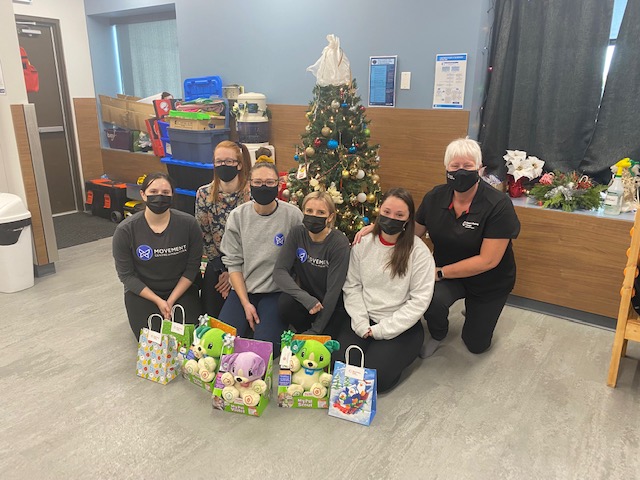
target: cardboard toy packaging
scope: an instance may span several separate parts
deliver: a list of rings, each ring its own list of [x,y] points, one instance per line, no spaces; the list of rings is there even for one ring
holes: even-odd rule
[[[338,342],[325,335],[294,335],[290,332],[285,332],[282,337],[282,352],[280,358],[280,368],[278,378],[278,406],[288,408],[327,409],[329,405],[328,396],[332,376],[330,371],[331,361],[331,354],[339,348]]]
[[[212,399],[212,406],[216,409],[253,416],[261,416],[269,402],[271,390],[273,354],[273,345],[269,342],[240,338],[235,338],[233,353],[221,356],[221,367],[216,377]]]
[[[213,391],[215,377],[221,365],[221,356],[225,353],[232,353],[231,343],[236,333],[236,329],[208,315],[203,315],[201,324],[194,333],[194,338],[191,348],[182,348],[179,354],[182,362],[182,376],[192,383],[209,392]],[[215,351],[219,357],[207,355]],[[206,359],[211,357],[215,364],[210,361]]]

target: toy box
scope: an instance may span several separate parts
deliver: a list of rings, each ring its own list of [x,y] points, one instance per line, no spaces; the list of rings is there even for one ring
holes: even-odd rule
[[[86,200],[86,205],[93,215],[99,216],[113,221],[117,223],[123,219],[124,213],[124,205],[127,201],[126,188],[126,184],[115,182],[109,179],[97,179],[85,182]]]
[[[283,336],[282,349],[278,379],[278,406],[288,408],[325,409],[329,406],[328,400],[331,381],[331,354],[339,348],[338,342],[325,335],[295,335],[291,339],[291,332],[285,332]],[[313,339],[313,344],[306,342]]]
[[[233,354],[221,356],[221,366],[215,380],[212,401],[213,407],[216,409],[253,416],[261,416],[269,402],[272,379],[273,345],[269,342],[240,338],[235,338]],[[254,374],[255,379],[250,380],[252,371],[265,372],[260,376]],[[249,354],[241,359],[240,354]],[[249,360],[245,360],[248,355]],[[233,397],[228,394],[233,393]]]
[[[231,338],[235,337],[236,329],[214,318],[204,314],[201,318],[201,324],[196,330],[196,335],[199,336],[200,342],[195,339],[190,351],[180,350],[179,357],[182,362],[182,376],[192,383],[209,392],[213,391],[213,380],[221,365],[221,357],[217,357],[216,364],[212,371],[205,372],[207,376],[203,377],[189,368],[194,364],[188,362],[195,359],[197,364],[201,357],[202,359],[207,357],[205,352],[214,349],[219,349],[221,355],[232,352],[229,340],[215,338],[212,330],[209,337],[207,334],[208,330],[203,332],[201,327],[207,327],[221,330]],[[217,345],[207,345],[203,343],[207,341],[214,342],[221,342]],[[202,352],[202,357],[198,356],[198,351]],[[211,374],[210,380],[206,377]]]

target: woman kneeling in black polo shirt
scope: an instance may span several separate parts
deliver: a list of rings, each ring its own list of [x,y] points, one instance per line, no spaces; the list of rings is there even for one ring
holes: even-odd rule
[[[516,269],[512,245],[520,230],[520,224],[511,201],[507,196],[479,179],[478,170],[481,165],[481,151],[478,143],[470,139],[457,139],[450,143],[445,152],[444,163],[446,170],[447,184],[434,187],[424,198],[416,214],[416,235],[421,236],[428,232],[433,243],[437,277],[433,298],[425,316],[431,338],[426,341],[421,351],[421,358],[431,356],[448,333],[448,317],[450,305],[461,298],[465,299],[466,317],[462,332],[462,338],[469,351],[477,354],[486,351],[490,346],[494,330],[500,314],[515,283]]]

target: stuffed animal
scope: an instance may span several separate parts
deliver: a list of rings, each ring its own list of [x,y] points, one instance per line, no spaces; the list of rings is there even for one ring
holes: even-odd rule
[[[225,357],[223,365],[226,371],[221,377],[221,381],[225,386],[222,391],[222,396],[226,402],[231,402],[237,398],[241,398],[243,402],[246,406],[254,406],[259,403],[261,396],[267,389],[267,384],[260,378],[266,373],[266,364],[263,358],[253,352],[238,352]]]
[[[327,395],[327,388],[331,385],[332,376],[323,370],[330,365],[331,359],[331,353],[339,350],[339,342],[335,340],[330,340],[323,344],[316,340],[310,339],[308,340],[293,340],[291,344],[291,351],[296,354],[291,358],[292,384],[288,387],[287,392],[293,396],[297,396],[302,395],[306,391],[310,392],[313,397],[322,398]]]
[[[203,382],[211,382],[215,376],[215,370],[218,364],[216,358],[220,357],[222,350],[223,339],[224,332],[220,329],[202,325],[197,328],[194,333],[194,341],[188,354],[183,369],[189,374],[199,376]]]

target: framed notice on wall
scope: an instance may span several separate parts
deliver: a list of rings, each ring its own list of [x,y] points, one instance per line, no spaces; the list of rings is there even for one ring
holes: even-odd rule
[[[373,106],[394,107],[395,103],[397,55],[393,56],[375,56],[370,57],[369,72],[369,90],[368,105]]]
[[[467,59],[467,53],[462,54],[440,54],[436,55],[433,103],[433,109],[462,109],[464,104],[464,96],[466,75]]]

